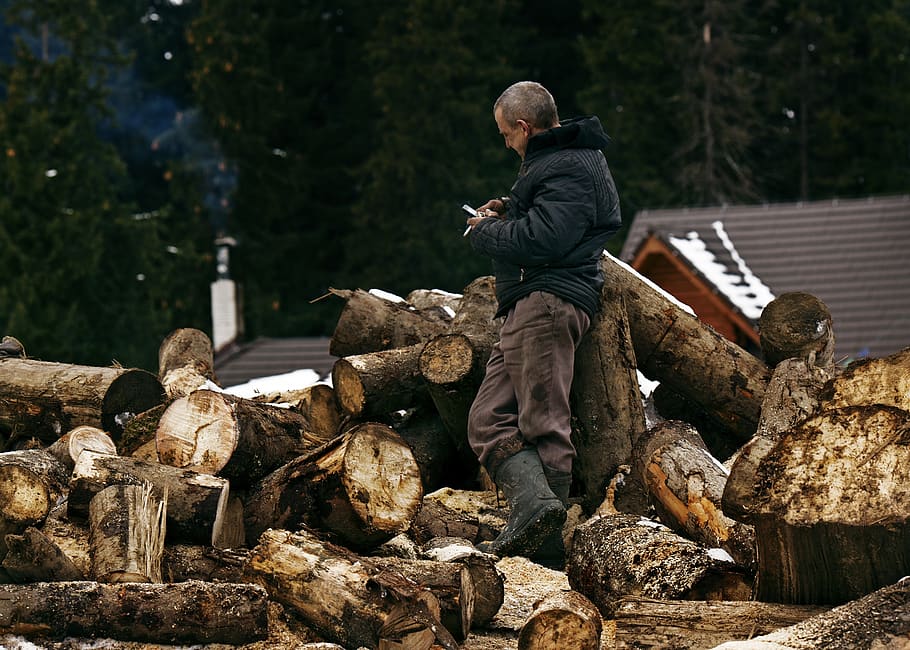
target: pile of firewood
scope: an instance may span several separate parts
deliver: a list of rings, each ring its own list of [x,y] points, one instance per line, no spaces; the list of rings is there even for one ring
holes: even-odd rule
[[[269,638],[275,605],[312,634],[313,648],[472,648],[503,607],[505,577],[496,558],[474,551],[473,544],[496,536],[506,514],[466,442],[467,413],[498,335],[492,277],[481,277],[458,295],[416,290],[402,301],[360,290],[331,292],[346,301],[330,344],[336,361],[330,383],[243,399],[222,391],[214,371],[211,342],[200,330],[177,329],[160,344],[158,375],[137,369],[85,367],[30,359],[23,354],[0,356],[0,582],[0,633],[45,640],[98,637],[157,644],[225,644],[254,647]],[[578,351],[573,394],[573,435],[577,450],[565,570],[568,587],[541,597],[505,647],[552,648],[805,648],[902,647],[910,638],[910,492],[910,350],[838,368],[832,357],[834,328],[823,303],[806,294],[787,294],[770,303],[760,319],[763,361],[728,341],[637,275],[607,255],[602,310]],[[645,401],[639,387],[639,372],[660,385]]]

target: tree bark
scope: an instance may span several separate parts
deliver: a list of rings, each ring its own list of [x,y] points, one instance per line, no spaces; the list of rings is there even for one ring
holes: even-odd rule
[[[156,488],[156,497],[161,498],[167,491],[167,529],[169,541],[175,540],[212,544],[221,537],[229,495],[229,482],[223,478],[126,457],[107,455],[86,451],[81,454],[72,474],[69,490],[68,513],[71,517],[84,518],[88,516],[90,502],[97,493],[110,486],[118,484],[141,485],[148,482]]]
[[[775,604],[752,601],[703,601],[665,600],[629,595],[620,600],[614,613],[615,627],[615,643],[612,650],[639,650],[647,648],[709,648],[732,639],[746,639],[797,623],[824,612],[828,609],[817,606]]]
[[[155,376],[143,370],[83,366],[15,358],[1,358],[0,363],[0,428],[5,427],[11,430],[23,429],[44,441],[52,442],[65,432],[81,425],[93,426],[108,432],[114,440],[118,439],[124,423],[135,414],[140,413],[163,401],[165,397],[164,390]]]
[[[558,650],[569,648],[576,650],[600,650],[603,625],[601,614],[590,600],[576,591],[563,591],[559,590],[546,596],[534,605],[534,609],[531,615],[520,631],[518,639],[518,650]]]
[[[724,514],[721,502],[728,474],[727,469],[712,456],[696,430],[685,422],[667,421],[649,430],[637,451],[637,469],[648,490],[650,501],[662,522],[675,531],[710,548],[722,548],[743,568],[755,571],[755,535],[751,526],[737,522]]]
[[[0,585],[0,632],[40,638],[96,637],[161,644],[221,643],[239,645],[263,639],[267,636],[267,593],[260,587],[248,584],[194,582],[175,584],[126,583],[113,585],[91,582],[60,582],[19,585]]]
[[[769,451],[755,471],[757,505],[752,513],[758,547],[757,600],[804,604],[836,604],[851,601],[910,573],[910,477],[910,413],[886,405],[847,407],[824,411],[789,430]]]
[[[159,462],[156,443],[156,436],[159,423],[162,416],[173,400],[169,400],[133,417],[125,426],[117,445],[119,454],[123,456],[132,456],[149,461]]]
[[[158,356],[158,376],[169,398],[179,397],[206,386],[207,382],[218,385],[214,368],[213,347],[209,336],[200,330],[192,328],[180,328],[171,332],[160,344]]]
[[[446,330],[450,319],[445,311],[435,308],[417,310],[405,302],[394,302],[363,290],[333,290],[332,293],[345,299],[346,303],[339,317],[330,342],[330,354],[340,358],[405,347],[425,341]]]
[[[330,385],[320,383],[300,389],[263,394],[255,397],[252,401],[287,405],[294,411],[303,416],[309,422],[309,427],[319,439],[328,440],[339,434],[342,421],[342,416],[334,390]]]
[[[293,460],[260,481],[245,499],[245,525],[248,543],[252,544],[268,528],[295,528],[302,524],[332,533],[356,550],[369,550],[407,530],[421,504],[423,493],[420,470],[409,447],[390,427],[377,423],[361,423],[321,448]]]
[[[620,466],[632,464],[632,449],[646,427],[633,347],[621,287],[606,283],[602,291],[601,310],[577,350],[571,395],[573,407],[574,422],[572,439],[577,452],[572,473],[580,488],[583,509],[591,514],[603,500],[606,488]],[[637,475],[617,496],[616,505],[620,511],[644,514],[647,510],[646,493]]]
[[[790,358],[806,359],[810,365],[828,368],[834,365],[834,357],[835,340],[831,315],[826,305],[819,299],[807,293],[793,292],[780,295],[765,306],[759,319],[760,343],[765,361],[772,368],[785,359]]]
[[[744,641],[733,641],[716,646],[714,650],[853,650],[859,648],[906,648],[910,639],[910,617],[906,616],[910,608],[910,578],[905,577],[892,584],[881,588],[863,597],[776,631]]]
[[[17,583],[55,581],[65,581],[84,580],[86,576],[53,540],[36,528],[28,527],[21,535],[11,534],[6,535],[7,552],[2,562],[2,567],[13,582]]]
[[[618,600],[626,595],[635,594],[662,599],[708,600],[748,600],[751,596],[751,582],[729,557],[724,558],[654,522],[637,516],[620,514],[593,518],[576,528],[573,543],[567,554],[566,573],[571,587],[593,601],[605,617],[611,617]]]
[[[43,450],[24,450],[0,453],[0,558],[6,553],[5,535],[22,533],[28,526],[39,526],[44,521],[51,509],[66,492],[67,474],[63,465],[55,458]]]
[[[85,425],[81,425],[73,429],[62,436],[58,440],[47,447],[46,451],[56,458],[71,473],[79,456],[85,450],[113,455],[117,455],[117,449],[115,444],[108,434],[98,428]]]
[[[287,409],[209,390],[197,390],[187,396],[174,400],[161,416],[156,432],[156,442],[159,461],[170,466],[223,476],[240,486],[249,485],[298,455],[325,442],[310,430],[308,421],[299,414]]]
[[[664,295],[636,273],[611,256],[605,255],[601,261],[607,284],[622,288],[636,360],[639,368],[645,376],[658,381],[697,403],[742,444],[754,434],[758,422],[761,401],[770,373],[763,362],[728,340]]]
[[[102,490],[91,499],[89,513],[90,542],[92,547],[93,579],[106,583],[161,582],[161,558],[163,554],[167,497],[160,501],[154,496],[151,484],[147,483],[141,486],[117,484]]]
[[[419,343],[409,346],[342,358],[335,362],[332,371],[332,382],[341,411],[346,416],[359,419],[382,418],[395,411],[411,408],[429,400],[426,384],[419,372],[418,359],[425,343]]]
[[[402,641],[412,634],[426,640],[428,631],[430,638],[424,647],[429,648],[434,639],[449,650],[458,645],[438,620],[439,602],[431,592],[423,591],[399,575],[381,571],[370,559],[355,555],[346,549],[321,540],[304,529],[297,533],[278,530],[266,530],[261,536],[248,561],[247,570],[251,580],[264,586],[273,599],[291,608],[327,640],[351,648],[363,646],[375,648],[384,640]]]

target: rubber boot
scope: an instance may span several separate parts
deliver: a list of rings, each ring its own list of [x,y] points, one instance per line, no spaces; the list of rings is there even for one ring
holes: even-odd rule
[[[509,504],[510,512],[507,524],[498,537],[490,542],[481,543],[478,547],[482,551],[500,556],[522,555],[529,558],[539,547],[541,543],[555,531],[560,531],[566,517],[566,508],[549,487],[541,461],[535,449],[525,449],[504,460],[495,474],[494,481],[504,494]]]
[[[539,548],[531,557],[532,561],[550,568],[562,570],[565,565],[565,555],[566,551],[562,533],[562,526],[544,539]],[[551,469],[545,466],[544,471],[550,488],[567,509],[572,479],[572,472],[563,472]]]

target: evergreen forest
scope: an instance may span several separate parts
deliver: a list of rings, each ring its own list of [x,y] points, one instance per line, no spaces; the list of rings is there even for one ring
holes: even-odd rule
[[[910,187],[910,0],[561,0],[0,0],[0,334],[20,338],[32,358],[90,365],[118,364],[157,371],[158,344],[175,327],[211,328],[209,285],[216,278],[215,239],[232,237],[229,274],[242,288],[245,338],[330,335],[342,305],[339,299],[319,299],[331,288],[381,289],[401,295],[422,287],[457,292],[491,267],[463,238],[462,203],[479,204],[509,191],[520,161],[503,143],[492,117],[492,103],[505,87],[521,79],[539,80],[554,93],[562,118],[596,113],[613,139],[606,153],[621,195],[625,224],[644,208],[794,201],[906,193]]]

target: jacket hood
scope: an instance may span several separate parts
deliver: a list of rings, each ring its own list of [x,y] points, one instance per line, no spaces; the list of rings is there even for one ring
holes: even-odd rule
[[[562,121],[560,125],[532,137],[528,142],[526,158],[541,150],[550,149],[582,148],[602,150],[610,143],[610,138],[605,132],[598,117],[594,116],[586,116]]]

